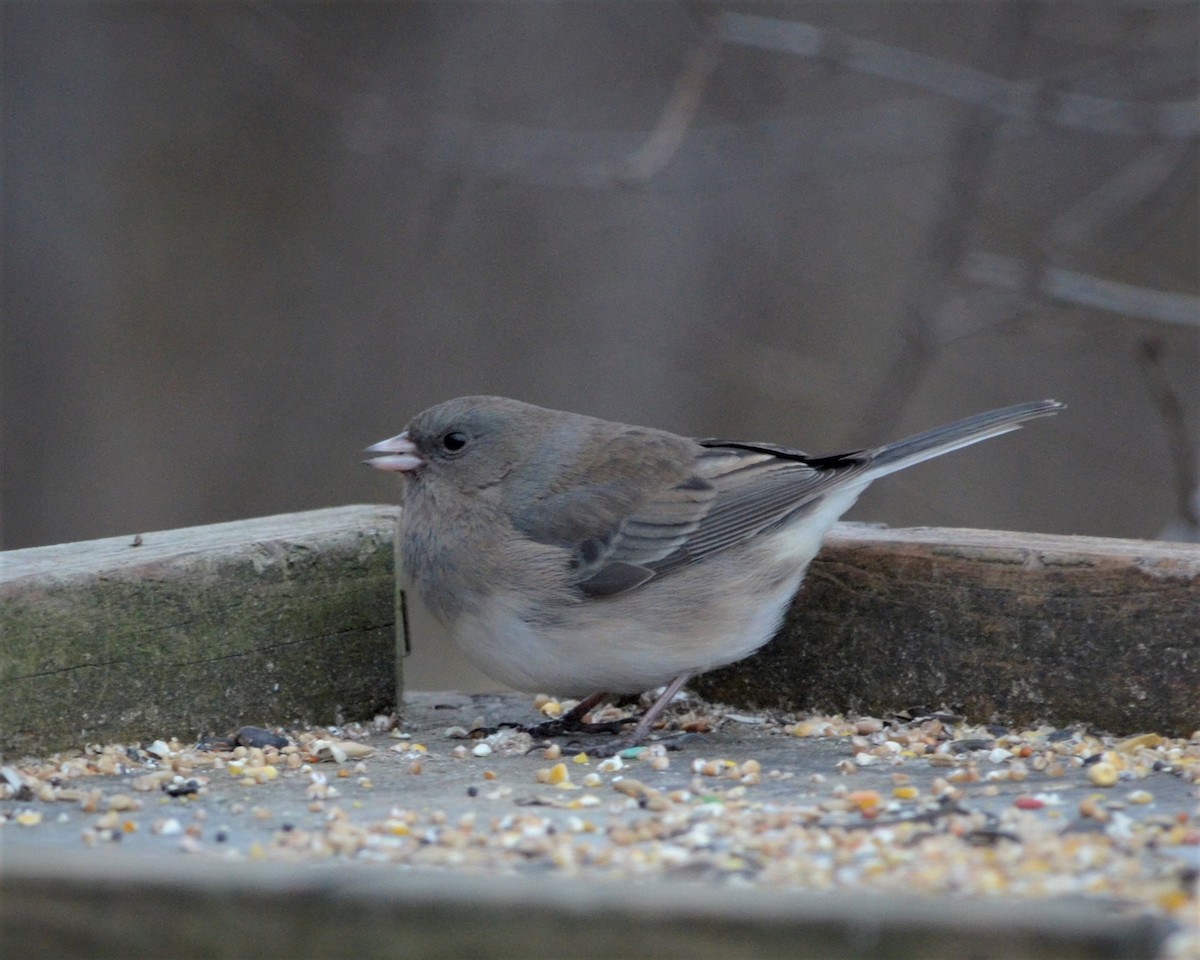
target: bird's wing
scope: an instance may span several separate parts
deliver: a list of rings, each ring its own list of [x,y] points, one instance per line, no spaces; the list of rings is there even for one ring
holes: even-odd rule
[[[697,472],[715,487],[715,495],[707,512],[679,549],[653,564],[656,572],[661,573],[746,541],[761,533],[785,524],[820,500],[824,494],[863,472],[871,464],[868,456],[857,452],[827,457],[813,457],[799,451],[773,445],[707,440],[700,440],[703,451],[697,458]]]
[[[691,468],[683,479],[661,484],[651,496],[635,499],[627,486],[618,482],[589,485],[542,501],[535,513],[526,515],[519,527],[533,539],[570,548],[577,586],[587,596],[608,596],[630,590],[656,577],[742,542],[783,523],[818,499],[833,484],[860,470],[868,462],[855,454],[815,459],[800,452],[772,445],[700,440]]]
[[[863,485],[880,476],[1018,428],[1024,421],[1057,413],[1064,405],[1049,399],[992,410],[874,449],[822,457],[771,444],[704,439],[691,442],[643,432],[634,438],[641,453],[668,451],[660,456],[645,456],[632,473],[629,464],[638,458],[614,458],[589,465],[582,475],[598,479],[594,484],[566,484],[569,491],[542,501],[521,529],[535,540],[570,549],[578,588],[588,596],[606,596],[632,589],[647,581],[790,522],[834,490],[850,484]]]

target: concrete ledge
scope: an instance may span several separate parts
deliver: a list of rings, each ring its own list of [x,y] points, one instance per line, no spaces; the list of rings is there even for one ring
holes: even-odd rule
[[[229,862],[143,857],[111,851],[49,855],[27,851],[6,857],[0,876],[0,942],[16,945],[25,960],[239,957],[285,958],[374,957],[449,958],[469,957],[578,958],[790,958],[794,960],[961,960],[966,943],[974,960],[1025,960],[1087,958],[1149,958],[1157,955],[1168,925],[1151,917],[1116,912],[1097,903],[960,900],[874,895],[815,895],[798,891],[722,888],[690,882],[631,884],[542,876],[468,876],[457,872],[401,871],[367,866]]]
[[[1186,736],[1200,726],[1200,545],[940,528],[894,529],[867,525],[839,524],[814,563],[778,637],[752,658],[697,679],[693,685],[703,696],[748,707],[785,710],[818,709],[879,714],[915,705],[960,707],[971,719],[1012,724],[1081,722],[1116,733],[1155,732]]]
[[[91,741],[194,736],[228,730],[246,723],[333,722],[341,715],[354,720],[396,703],[397,674],[393,540],[397,507],[351,506],[140,535],[14,551],[0,555],[0,753],[42,752]]]

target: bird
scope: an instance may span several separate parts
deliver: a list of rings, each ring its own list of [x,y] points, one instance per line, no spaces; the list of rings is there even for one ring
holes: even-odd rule
[[[487,675],[515,689],[582,697],[563,720],[581,722],[604,697],[664,688],[621,747],[642,743],[664,709],[691,677],[749,656],[773,638],[828,530],[875,479],[1018,428],[1026,421],[1054,414],[1066,406],[1055,400],[1034,401],[992,410],[879,447],[819,457],[772,443],[689,438],[659,429],[619,423],[494,396],[466,396],[446,401],[415,415],[401,433],[367,447],[367,464],[403,477],[398,542],[403,574],[464,655]]]

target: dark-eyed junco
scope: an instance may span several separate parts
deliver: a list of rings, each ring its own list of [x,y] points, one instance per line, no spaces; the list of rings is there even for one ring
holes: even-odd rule
[[[667,688],[638,724],[630,741],[637,743],[688,677],[744,658],[772,638],[826,532],[875,478],[1017,428],[1023,421],[1056,413],[1064,405],[1047,399],[988,412],[874,449],[821,457],[771,444],[690,438],[488,396],[451,399],[416,416],[401,434],[367,448],[377,469],[401,472],[405,480],[400,525],[402,565],[413,586],[470,660],[490,676],[517,689],[587,696],[572,713],[579,719],[607,693],[634,693],[666,684]]]

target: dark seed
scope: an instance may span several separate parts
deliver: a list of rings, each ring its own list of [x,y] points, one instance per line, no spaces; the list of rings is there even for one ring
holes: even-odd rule
[[[263,747],[270,746],[280,749],[289,745],[289,739],[264,728],[249,726],[244,726],[237,731],[236,740],[239,745],[250,747]]]
[[[989,829],[981,829],[966,834],[964,838],[974,846],[992,846],[1003,840],[1019,843],[1020,839],[1018,835],[1009,831]]]
[[[169,795],[174,797],[185,796],[198,793],[200,784],[194,779],[189,779],[183,782],[171,782],[163,784],[161,789]]]
[[[992,749],[995,745],[995,741],[986,739],[965,739],[951,742],[950,747],[958,752],[965,752]]]

